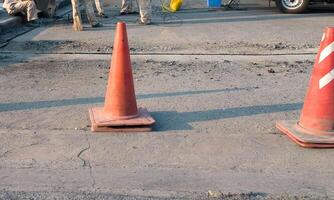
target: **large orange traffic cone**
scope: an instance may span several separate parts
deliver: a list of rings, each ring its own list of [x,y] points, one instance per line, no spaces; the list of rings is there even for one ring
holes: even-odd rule
[[[122,22],[117,23],[112,60],[105,100],[104,107],[89,108],[90,119],[92,124],[91,131],[102,132],[117,131],[121,132],[126,131],[148,131],[152,130],[151,126],[156,122],[149,114],[145,108],[137,108],[132,72],[127,35],[126,24]]]
[[[321,41],[320,46],[315,62],[314,67],[310,81],[308,90],[301,115],[300,121],[285,121],[277,122],[276,127],[290,137],[295,142],[304,147],[325,148],[334,147],[334,53],[334,27],[332,28],[327,28],[324,33]]]

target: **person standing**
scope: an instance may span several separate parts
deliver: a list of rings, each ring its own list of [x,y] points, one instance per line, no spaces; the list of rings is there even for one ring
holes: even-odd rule
[[[104,12],[103,6],[104,4],[104,0],[95,0],[95,5],[98,12],[98,15],[101,17],[105,18],[107,17]]]
[[[22,13],[27,16],[26,21],[30,22],[31,23],[37,23],[38,17],[38,11],[36,4],[34,0],[4,0],[3,6],[9,15],[15,15],[19,13]]]
[[[81,31],[83,30],[81,16],[79,6],[79,0],[71,0],[72,5],[73,17],[73,29],[76,31]],[[101,27],[104,25],[100,23],[96,19],[93,7],[92,0],[85,0],[83,1],[84,3],[85,9],[89,23],[90,23],[91,27],[95,28],[97,27]]]
[[[121,6],[120,15],[132,14],[137,13],[133,11],[133,0],[122,0]]]
[[[147,25],[151,24],[151,0],[136,0],[137,3],[139,8],[140,16],[139,20],[138,21],[139,24]],[[137,13],[133,11],[133,0],[122,0],[121,10],[120,11],[120,15],[123,15]]]

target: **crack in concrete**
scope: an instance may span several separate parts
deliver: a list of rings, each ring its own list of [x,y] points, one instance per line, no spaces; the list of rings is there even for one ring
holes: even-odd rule
[[[82,167],[86,167],[88,162],[88,161],[81,157],[82,154],[86,151],[90,149],[90,146],[89,146],[85,148],[80,151],[77,156],[83,163]]]
[[[85,152],[91,148],[91,145],[87,135],[86,133],[85,136],[87,143],[88,146],[83,149],[79,152],[77,156],[83,163],[82,167],[88,167],[89,169],[90,178],[92,179],[92,187],[94,190],[96,183],[96,181],[93,175],[92,171],[92,167],[90,161],[87,159],[82,158],[81,155]]]
[[[19,147],[21,148],[25,148],[30,147],[41,144],[40,142],[35,142],[33,143]]]
[[[5,158],[6,156],[7,153],[8,155],[9,151],[10,150],[6,150],[5,152],[0,155],[0,158]]]

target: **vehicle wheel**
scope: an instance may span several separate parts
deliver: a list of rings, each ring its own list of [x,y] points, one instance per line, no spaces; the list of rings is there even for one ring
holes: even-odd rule
[[[309,2],[309,0],[276,0],[276,4],[277,6],[282,12],[287,13],[295,14],[303,12],[307,9]]]

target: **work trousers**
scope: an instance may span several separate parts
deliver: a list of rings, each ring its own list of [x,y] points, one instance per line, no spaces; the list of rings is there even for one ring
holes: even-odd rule
[[[30,21],[38,19],[38,10],[34,1],[32,0],[28,0],[26,1],[22,1],[15,3],[10,4],[6,10],[10,15],[14,15],[18,13],[22,13],[27,16],[27,21]]]
[[[140,19],[142,22],[146,22],[151,20],[151,0],[136,0],[137,3],[139,8],[140,15]],[[135,0],[122,0],[121,12],[130,13],[128,12],[133,12],[133,1]]]
[[[94,25],[98,23],[94,12],[92,0],[83,0],[84,5],[88,20],[91,25]],[[79,17],[80,15],[79,5],[79,1],[77,0],[71,0],[72,2],[72,6],[76,7],[74,8],[73,9],[73,16],[75,17]]]
[[[100,16],[104,14],[103,3],[104,5],[104,0],[95,0],[96,10],[97,8],[98,13]]]

